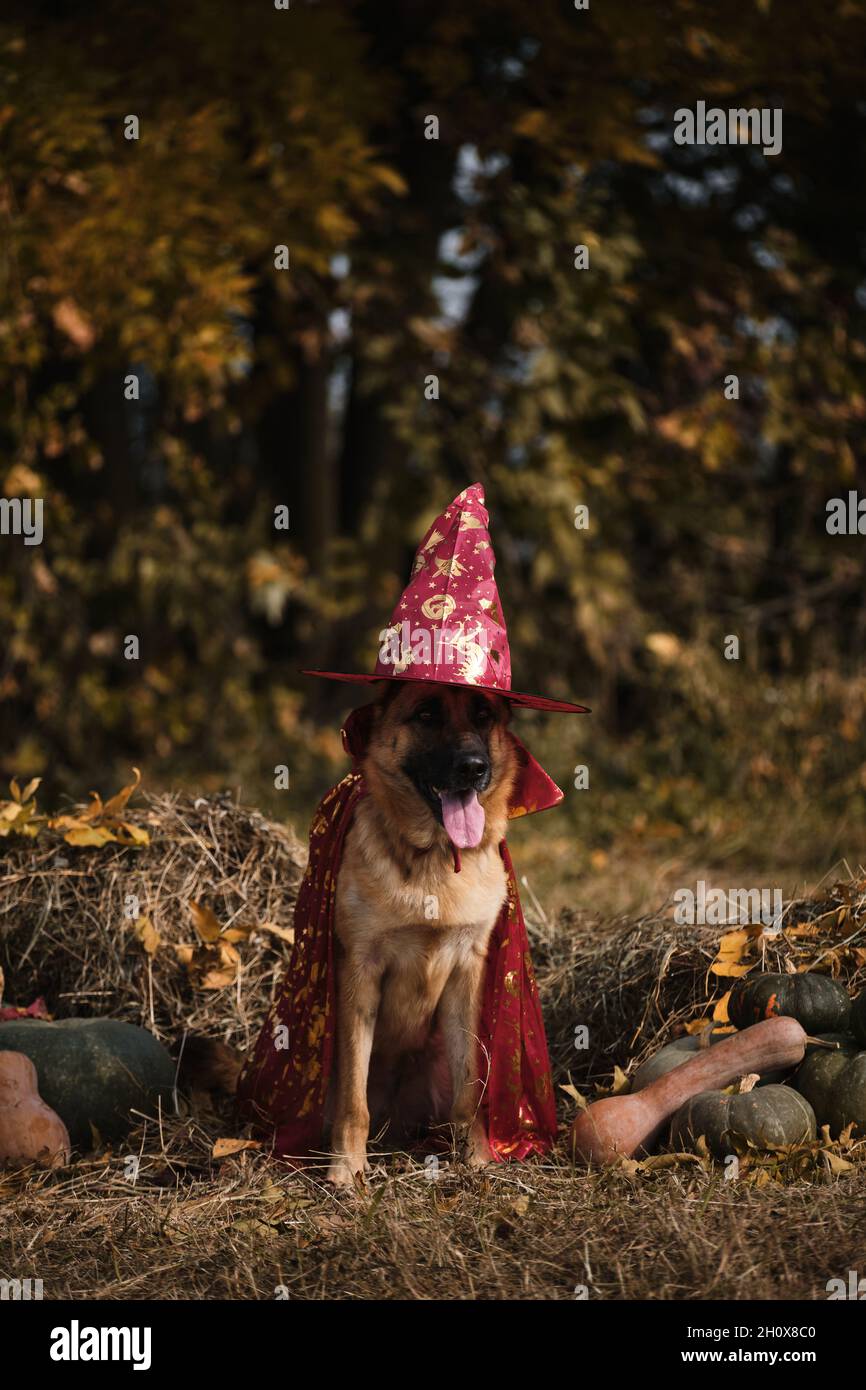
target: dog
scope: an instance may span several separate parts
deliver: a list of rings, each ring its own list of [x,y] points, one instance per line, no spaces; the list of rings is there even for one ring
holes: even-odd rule
[[[510,704],[493,692],[404,680],[387,685],[373,702],[367,751],[361,769],[367,788],[348,832],[336,885],[336,1061],[326,1114],[330,1130],[330,1181],[351,1186],[366,1167],[370,1128],[396,1142],[430,1126],[449,1123],[461,1158],[478,1167],[492,1158],[479,1105],[484,1086],[476,1047],[485,963],[490,935],[507,895],[507,880],[499,846],[503,839],[518,759],[508,729]]]

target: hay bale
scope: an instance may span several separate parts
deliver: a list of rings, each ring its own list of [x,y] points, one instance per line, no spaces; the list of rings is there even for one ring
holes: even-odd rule
[[[564,1081],[568,1075],[578,1085],[609,1078],[615,1064],[623,1068],[681,1030],[684,1022],[701,1016],[707,1007],[707,971],[717,952],[720,930],[712,927],[679,926],[660,916],[646,916],[638,920],[623,918],[606,923],[584,913],[565,910],[552,928],[531,929],[531,942],[555,1081]],[[575,1046],[575,1028],[586,1027],[588,1047]]]
[[[254,1039],[289,956],[294,905],[307,854],[293,832],[236,803],[229,794],[208,798],[176,794],[142,797],[142,806],[129,817],[149,831],[150,843],[140,848],[110,844],[95,848],[73,847],[48,830],[33,840],[6,840],[0,874],[0,961],[6,976],[5,998],[22,1006],[41,994],[56,1017],[106,1015],[145,1025],[160,1037],[177,1038],[184,1029],[216,1036],[244,1048]],[[253,927],[233,943],[243,968],[231,971],[232,981],[216,988],[204,988],[206,950],[194,924],[190,902],[201,903],[228,931]],[[152,930],[144,931],[126,912],[131,895]]]
[[[530,937],[556,1082],[570,1078],[578,1084],[609,1079],[615,1065],[632,1070],[664,1043],[685,1032],[686,1025],[707,1018],[734,981],[712,971],[722,938],[738,929],[735,925],[681,925],[674,921],[672,901],[637,920],[624,918],[603,922],[587,913],[565,910],[554,924],[529,921]],[[841,980],[854,997],[866,983],[866,876],[861,869],[848,880],[835,882],[818,895],[786,901],[779,935],[762,935],[759,927],[743,946],[742,962],[757,971],[818,970]],[[588,1049],[575,1048],[575,1028],[580,1024],[588,1028]]]

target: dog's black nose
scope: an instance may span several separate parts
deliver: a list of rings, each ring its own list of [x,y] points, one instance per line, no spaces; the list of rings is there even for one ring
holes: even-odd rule
[[[475,753],[466,753],[457,758],[454,765],[455,777],[469,785],[474,785],[486,777],[490,769],[489,761],[485,756]]]

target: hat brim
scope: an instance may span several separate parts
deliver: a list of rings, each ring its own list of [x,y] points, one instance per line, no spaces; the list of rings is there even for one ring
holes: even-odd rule
[[[469,685],[464,681],[430,680],[429,684],[438,684],[461,689],[484,690],[501,697],[518,706],[554,713],[591,713],[589,708],[575,703],[551,699],[547,697],[509,690],[504,690],[485,684]],[[301,674],[354,684],[375,684],[383,681],[394,682],[427,683],[419,681],[417,675],[384,675],[354,674],[315,670],[303,670]]]

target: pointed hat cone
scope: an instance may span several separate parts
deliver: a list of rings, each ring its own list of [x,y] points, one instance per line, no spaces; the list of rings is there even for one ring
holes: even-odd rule
[[[373,673],[357,674],[312,670],[303,673],[349,683],[370,684],[379,681],[424,681],[482,689],[499,694],[514,704],[551,712],[587,713],[586,706],[512,690],[509,644],[494,574],[495,563],[482,485],[477,482],[460,493],[430,527],[416,553],[410,579],[383,634]]]

